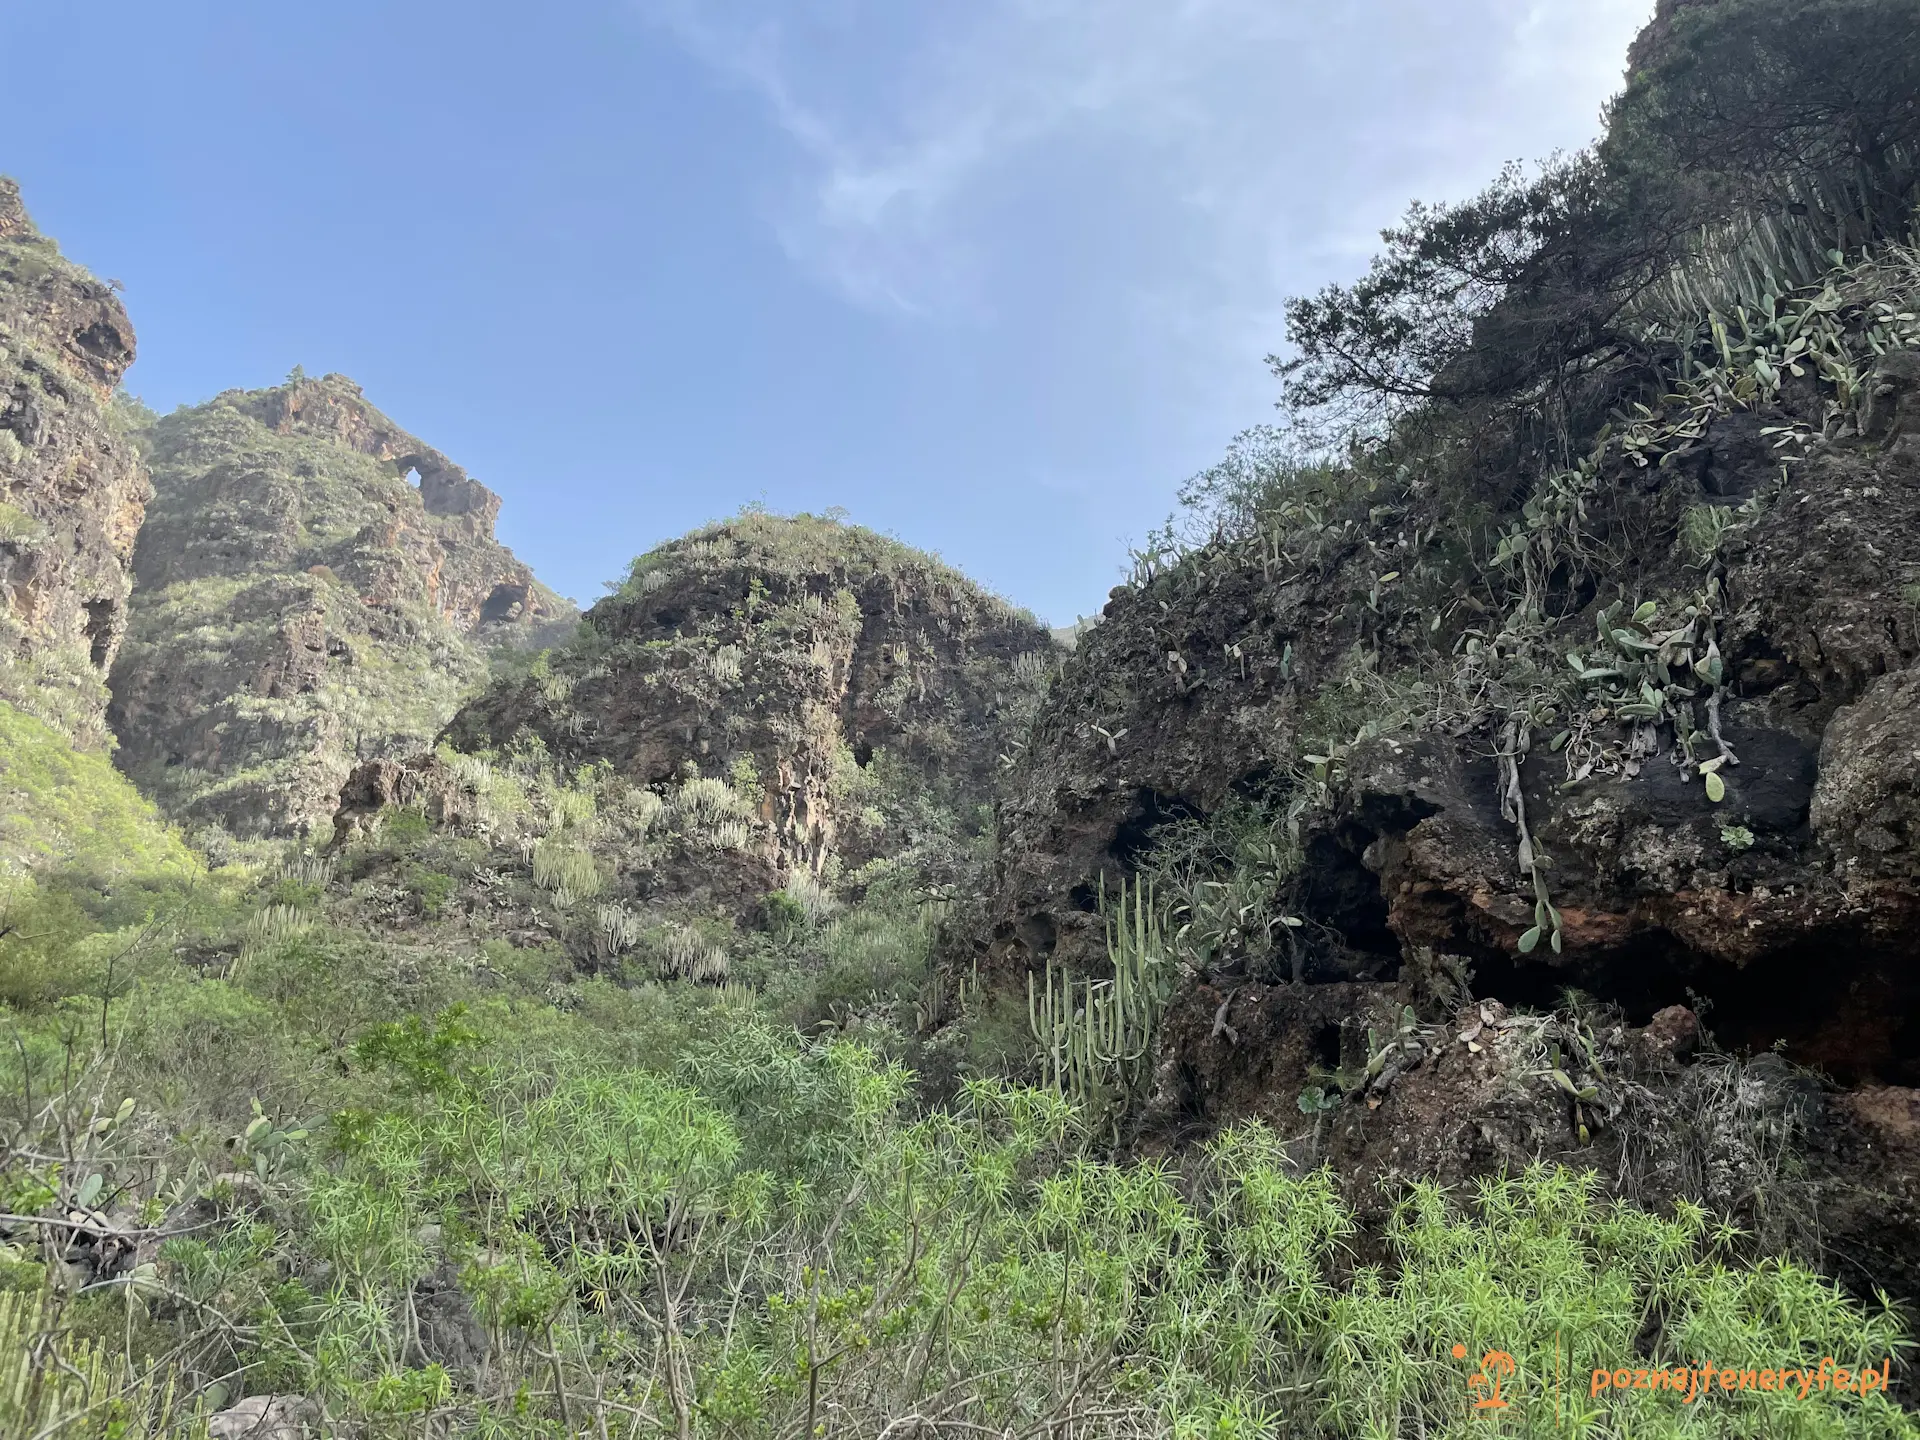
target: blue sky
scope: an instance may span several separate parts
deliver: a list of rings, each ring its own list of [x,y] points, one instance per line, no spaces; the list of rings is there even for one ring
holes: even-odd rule
[[[141,340],[130,387],[158,409],[280,380],[293,365],[353,375],[376,404],[504,495],[501,535],[552,585],[586,603],[650,545],[757,500],[781,511],[830,508],[934,551],[1057,624],[1097,610],[1125,564],[1125,546],[1164,518],[1178,483],[1216,458],[1236,431],[1271,418],[1276,386],[1261,358],[1281,346],[1284,297],[1356,274],[1406,201],[1469,195],[1504,162],[1586,144],[1651,0],[576,0],[532,7],[489,0],[334,0],[326,6],[100,0],[86,7],[0,7],[8,118],[0,155],[38,221],[76,259],[121,282]]]

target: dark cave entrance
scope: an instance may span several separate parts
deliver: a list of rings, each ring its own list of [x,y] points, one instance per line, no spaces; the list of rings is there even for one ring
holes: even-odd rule
[[[528,586],[504,582],[495,586],[481,606],[480,619],[481,624],[500,623],[518,618],[523,611],[528,597]]]
[[[1654,932],[1616,950],[1553,964],[1484,946],[1464,947],[1474,964],[1474,995],[1540,1011],[1562,1005],[1570,988],[1619,1007],[1631,1024],[1644,1025],[1661,1009],[1680,1004],[1694,1010],[1718,1047],[1733,1054],[1777,1050],[1792,1062],[1816,1068],[1840,1083],[1920,1084],[1920,971],[1913,946],[1893,946],[1860,934],[1831,933],[1797,941],[1740,966],[1700,953],[1670,935]]]
[[[118,604],[114,600],[102,598],[84,602],[88,617],[83,632],[88,643],[90,663],[97,669],[105,669],[109,664],[118,636]]]

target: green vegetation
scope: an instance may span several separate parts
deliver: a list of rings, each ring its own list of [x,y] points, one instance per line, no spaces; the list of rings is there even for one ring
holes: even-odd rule
[[[847,523],[843,512],[780,516],[750,505],[736,515],[671,541],[635,559],[617,594],[633,599],[652,592],[674,574],[688,569],[708,573],[737,569],[766,577],[821,579],[856,585],[875,576],[926,573],[940,583],[975,592],[978,582],[922,551],[865,527]],[[1000,600],[999,605],[1037,625],[1032,616]],[[745,601],[749,610],[758,609],[758,597],[751,591]],[[657,573],[662,579],[650,582],[648,577]]]
[[[126,720],[121,762],[167,813],[197,827],[212,823],[248,837],[323,828],[346,772],[357,760],[424,750],[466,697],[486,682],[493,652],[535,637],[531,620],[473,633],[495,583],[520,567],[465,515],[434,514],[404,476],[408,465],[437,463],[427,447],[396,429],[341,376],[255,392],[227,391],[206,404],[156,419],[126,400],[115,409],[151,458],[155,488],[134,566],[139,579],[113,681]],[[366,452],[377,444],[413,457],[395,462]],[[555,614],[563,604],[535,584],[534,597]]]
[[[1504,1394],[1526,1408],[1516,1434],[1906,1436],[1917,1432],[1888,1398],[1742,1391],[1689,1406],[1671,1393],[1565,1394],[1551,1430],[1552,1377],[1620,1364],[1904,1362],[1906,1335],[1891,1311],[1859,1306],[1804,1269],[1771,1260],[1695,1205],[1662,1217],[1598,1198],[1595,1177],[1539,1168],[1461,1196],[1404,1186],[1384,1230],[1356,1210],[1301,1142],[1253,1127],[1229,1131],[1173,1169],[1110,1157],[1106,1140],[1149,1076],[1170,963],[1223,944],[1207,877],[1241,865],[1291,873],[1284,818],[1256,802],[1180,830],[1157,858],[1167,896],[1129,888],[1111,904],[1112,980],[1077,980],[1057,997],[1039,1045],[977,984],[962,991],[960,1024],[937,1028],[930,963],[944,908],[905,867],[838,894],[801,872],[767,900],[763,925],[649,906],[630,892],[624,857],[739,797],[718,783],[637,790],[596,765],[568,775],[538,749],[487,759],[442,752],[478,810],[465,831],[399,808],[327,859],[291,852],[267,872],[89,889],[69,872],[42,871],[0,942],[0,1002],[16,1048],[0,1058],[0,1110],[10,1147],[0,1211],[16,1217],[0,1255],[0,1413],[11,1430],[123,1437],[184,1435],[240,1396],[289,1396],[339,1431],[372,1437],[876,1434],[919,1415],[948,1428],[1260,1437],[1477,1434],[1468,1385],[1484,1352],[1511,1353]]]
[[[21,545],[31,545],[41,537],[44,528],[29,515],[17,506],[0,501],[0,541]],[[17,455],[19,443],[10,431],[6,431],[6,439],[12,442]],[[9,458],[5,453],[4,447],[0,447],[0,462],[5,462]]]
[[[1289,306],[1283,426],[1250,431],[1182,493],[1185,512],[1136,556],[1132,584],[1168,614],[1199,603],[1226,574],[1306,586],[1331,613],[1275,656],[1227,643],[1225,667],[1274,669],[1303,693],[1267,807],[1291,832],[1333,804],[1350,769],[1407,732],[1466,737],[1496,760],[1501,807],[1534,908],[1520,950],[1562,950],[1563,921],[1522,778],[1550,765],[1568,783],[1637,772],[1646,756],[1670,750],[1706,809],[1726,801],[1740,759],[1722,733],[1729,547],[1766,511],[1811,446],[1863,434],[1872,373],[1882,354],[1920,347],[1920,170],[1911,7],[1885,0],[1730,0],[1681,8],[1648,47],[1599,147],[1531,174],[1512,168],[1464,204],[1414,207],[1366,276]],[[1737,504],[1703,503],[1685,464],[1720,419],[1754,411],[1779,463]],[[1203,879],[1267,916],[1285,912],[1290,882],[1269,859],[1221,860]]]
[[[161,821],[152,803],[141,796],[103,754],[77,750],[66,735],[0,700],[0,753],[6,757],[0,776],[0,875],[20,873],[28,864],[57,859],[94,874],[189,873],[197,864],[178,836]]]
[[[107,750],[112,743],[102,718],[109,699],[106,683],[83,646],[25,644],[25,633],[10,614],[0,613],[0,701],[56,730],[74,744],[90,752]]]
[[[1057,971],[1050,958],[1042,975],[1026,977],[1029,1024],[1038,1047],[1041,1084],[1068,1099],[1089,1119],[1109,1110],[1118,1116],[1144,1098],[1158,1059],[1159,1028],[1174,982],[1174,961],[1149,884],[1120,889],[1106,922],[1106,947],[1110,975],[1100,980]]]
[[[834,517],[782,517],[751,509],[640,556],[624,586],[594,607],[576,635],[466,707],[447,732],[452,748],[473,757],[547,756],[561,774],[648,775],[649,784],[606,781],[601,808],[625,838],[605,834],[602,859],[631,878],[686,894],[692,904],[782,934],[839,935],[825,919],[841,901],[887,891],[887,911],[913,932],[920,903],[943,904],[973,886],[986,863],[995,757],[1030,716],[1052,673],[1053,646],[1043,628],[928,555]],[[757,965],[752,954],[715,935],[668,963],[669,968]],[[581,843],[601,843],[548,842],[535,861],[550,876]],[[622,951],[644,947],[624,939],[628,922],[608,916],[608,944]]]
[[[1877,355],[1920,345],[1920,257],[1911,244],[1916,58],[1890,0],[1726,0],[1682,10],[1619,104],[1605,145],[1452,207],[1415,209],[1369,276],[1292,306],[1289,428],[1252,431],[1185,491],[1186,515],[1134,557],[1152,662],[1185,697],[1191,660],[1153,626],[1234,580],[1252,597],[1311,588],[1310,625],[1259,654],[1250,631],[1205,659],[1238,678],[1272,667],[1292,751],[1206,814],[1161,820],[1119,886],[1094,889],[1105,967],[1013,977],[941,969],[978,930],[995,857],[991,781],[1039,737],[1060,658],[1034,623],[932,558],[832,517],[744,514],[647,553],[566,645],[509,663],[378,814],[351,814],[326,854],[265,842],[209,871],[108,766],[20,707],[0,702],[0,846],[11,869],[0,929],[0,1429],[42,1440],[201,1437],[214,1413],[248,1396],[338,1435],[626,1440],[1152,1436],[1183,1440],[1526,1436],[1920,1437],[1894,1396],[1742,1385],[1699,1396],[1587,1379],[1675,1366],[1907,1368],[1906,1321],[1771,1251],[1798,1215],[1748,1236],[1695,1200],[1608,1200],[1598,1175],[1536,1165],[1454,1192],[1395,1173],[1372,1198],[1317,1163],[1337,1111],[1361,1123],[1405,1070],[1455,1043],[1397,995],[1281,1096],[1295,1138],[1249,1123],[1157,1160],[1126,1148],[1169,1063],[1164,1033],[1189,981],[1301,982],[1320,938],[1303,918],[1310,821],[1333,812],[1347,770],[1413,731],[1466,739],[1484,759],[1533,900],[1518,950],[1560,951],[1566,935],[1521,767],[1553,756],[1573,784],[1671,752],[1730,868],[1768,853],[1726,810],[1726,564],[1772,491],[1722,506],[1666,481],[1719,418],[1761,408],[1784,471],[1815,441],[1857,437]],[[424,545],[443,536],[392,462],[267,418],[287,388],[157,419],[119,405],[161,476],[126,671],[191,676],[218,700],[206,713],[146,695],[147,752],[131,768],[172,810],[261,832],[328,809],[345,759],[424,744],[488,661],[456,633],[384,517],[404,511]],[[1484,1017],[1456,1039],[1550,1095],[1583,1145],[1612,1109],[1620,1039],[1577,1015]],[[1790,1127],[1762,1125],[1728,1063],[1696,1129],[1737,1113],[1779,1177]],[[0,283],[36,284],[51,247],[8,245]],[[1116,667],[1087,687],[1111,717],[1144,692]],[[1425,955],[1405,975],[1444,998],[1460,958]],[[1078,649],[1084,670],[1137,621],[1123,606]],[[65,703],[47,667],[9,672],[36,706]],[[346,385],[294,375],[305,401],[349,404]],[[1209,1042],[1238,1048],[1225,994]],[[0,540],[33,544],[20,518],[0,509]],[[1497,1378],[1508,1412],[1475,1412]],[[1090,725],[1113,758],[1124,728]]]
[[[1905,1436],[1916,1430],[1886,1397],[1743,1391],[1687,1406],[1674,1394],[1564,1395],[1563,1433],[1552,1430],[1553,1377],[1632,1364],[1900,1362],[1908,1342],[1893,1313],[1858,1306],[1795,1265],[1747,1260],[1736,1236],[1695,1206],[1662,1218],[1599,1199],[1593,1177],[1541,1169],[1454,1198],[1421,1184],[1401,1191],[1376,1264],[1353,1263],[1362,1223],[1326,1174],[1257,1126],[1223,1134],[1176,1177],[1156,1163],[1102,1160],[1081,1117],[1058,1095],[976,1075],[937,1109],[916,1106],[912,1076],[870,1039],[804,1039],[747,987],[515,975],[497,948],[485,964],[355,935],[341,923],[357,885],[298,860],[256,890],[178,919],[102,1019],[81,993],[9,1000],[28,1070],[9,1060],[7,1212],[45,1215],[54,1231],[14,1232],[0,1309],[8,1433],[170,1436],[243,1393],[295,1395],[350,1434],[515,1436],[871,1434],[918,1414],[952,1427],[1255,1436],[1473,1435],[1468,1381],[1487,1350],[1515,1357],[1504,1385],[1529,1434]],[[249,958],[192,971],[165,957],[180,945],[229,956],[248,930],[264,936]],[[826,922],[845,956],[880,922],[856,912]],[[413,856],[436,841],[402,824],[388,841]],[[307,926],[257,924],[278,908],[313,916]]]

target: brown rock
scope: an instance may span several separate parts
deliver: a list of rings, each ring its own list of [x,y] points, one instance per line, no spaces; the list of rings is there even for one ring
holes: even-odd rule
[[[395,807],[418,808],[436,825],[457,826],[473,818],[478,809],[475,794],[432,755],[420,755],[401,760],[376,760],[363,763],[352,771],[339,793],[332,844],[336,847],[370,829],[384,810]]]
[[[125,630],[130,561],[149,495],[148,476],[124,416],[116,412],[113,391],[134,355],[134,335],[124,310],[112,290],[66,260],[28,219],[14,182],[0,177],[0,696],[27,705],[86,741],[104,740],[105,680]]]
[[[1693,1011],[1682,1005],[1673,1005],[1658,1011],[1639,1036],[1645,1058],[1656,1064],[1682,1062],[1691,1057],[1700,1040],[1700,1023]]]
[[[326,827],[349,772],[359,760],[418,752],[485,678],[491,653],[502,648],[540,647],[572,631],[575,613],[493,537],[499,498],[373,407],[346,377],[328,376],[255,392],[233,391],[157,422],[152,439],[157,494],[133,561],[137,580],[128,645],[112,671],[112,722],[120,741],[119,762],[172,816],[193,824],[213,821],[242,836],[304,834]]]

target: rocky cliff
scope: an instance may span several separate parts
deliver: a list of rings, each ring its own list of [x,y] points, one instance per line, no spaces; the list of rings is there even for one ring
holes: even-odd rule
[[[1920,641],[1920,365],[1897,351],[1871,369],[1863,415],[1785,462],[1760,431],[1806,421],[1790,398],[1719,416],[1663,466],[1601,468],[1584,523],[1606,572],[1570,583],[1528,621],[1567,683],[1541,669],[1526,708],[1481,709],[1500,643],[1522,648],[1433,543],[1446,518],[1423,488],[1321,497],[1298,530],[1212,545],[1118,592],[1057,680],[1004,790],[996,912],[973,962],[1018,984],[1028,971],[1107,974],[1107,933],[1097,897],[1145,881],[1171,906],[1183,978],[1170,1008],[1143,1140],[1194,1136],[1249,1113],[1316,1140],[1350,1175],[1429,1174],[1455,1180],[1544,1156],[1635,1171],[1642,1198],[1672,1198],[1717,1164],[1722,1209],[1755,1204],[1757,1152],[1671,1161],[1688,1133],[1719,1146],[1743,1126],[1790,1149],[1806,1186],[1790,1204],[1820,1212],[1824,1243],[1859,1284],[1920,1288],[1920,969],[1912,936],[1920,895],[1914,852]],[[1778,1068],[1693,1073],[1634,1027],[1694,1037],[1703,1022],[1723,1055],[1773,1055]],[[1703,1086],[1741,1098],[1720,1139],[1670,1119]],[[1572,1016],[1596,1014],[1611,1054]],[[1561,1015],[1565,1034],[1509,1014]]]
[[[134,356],[134,334],[125,312],[112,290],[61,256],[55,243],[34,229],[13,182],[0,177],[0,695],[29,709],[86,744],[104,741],[105,679],[125,630],[130,561],[148,497],[147,476],[130,426],[115,404],[115,389]]]
[[[343,376],[329,376],[256,392],[231,391],[157,421],[150,436],[155,495],[133,562],[135,585],[126,644],[112,670],[112,719],[122,767],[171,813],[189,823],[215,822],[240,836],[299,834],[329,819],[341,781],[357,761],[423,745],[486,676],[490,651],[548,643],[570,631],[575,613],[493,537],[500,499],[436,450],[396,427]]]
[[[454,717],[445,736],[459,751],[503,754],[532,747],[571,770],[603,765],[629,786],[653,790],[694,815],[708,795],[707,826],[727,842],[696,847],[652,873],[648,893],[680,893],[741,915],[795,877],[832,886],[877,858],[899,854],[950,822],[977,832],[1002,750],[1058,651],[1047,630],[936,560],[868,530],[825,518],[748,513],[659,547],[638,559],[621,590],[591,608],[576,641],[550,654],[532,675],[497,684]]]
[[[1886,135],[1911,124],[1913,46],[1845,45],[1850,23],[1869,36],[1915,28],[1911,6],[1830,5],[1813,31],[1775,5],[1663,5],[1600,158],[1533,193],[1499,191],[1408,233],[1363,283],[1294,309],[1306,362],[1281,365],[1316,405],[1348,403],[1364,418],[1350,445],[1306,457],[1282,443],[1223,467],[1203,536],[1144,558],[1063,667],[1003,788],[994,915],[956,964],[1017,989],[1044,975],[1120,980],[1112,898],[1147,896],[1161,917],[1170,997],[1134,1141],[1167,1146],[1256,1114],[1363,1188],[1381,1174],[1461,1180],[1549,1157],[1598,1167],[1620,1190],[1657,1205],[1690,1194],[1843,1271],[1854,1284],[1920,1294],[1920,872],[1914,861],[1920,714],[1920,254],[1880,202],[1914,203],[1903,140],[1858,157],[1820,132],[1813,82],[1884,94]],[[1503,298],[1460,328],[1452,353],[1401,349],[1390,306],[1428,302],[1546,195],[1561,209],[1525,242]],[[1698,135],[1671,122],[1695,101],[1699,66],[1754,59],[1710,98],[1757,152],[1701,181]],[[1767,118],[1804,104],[1791,155],[1769,171]]]

